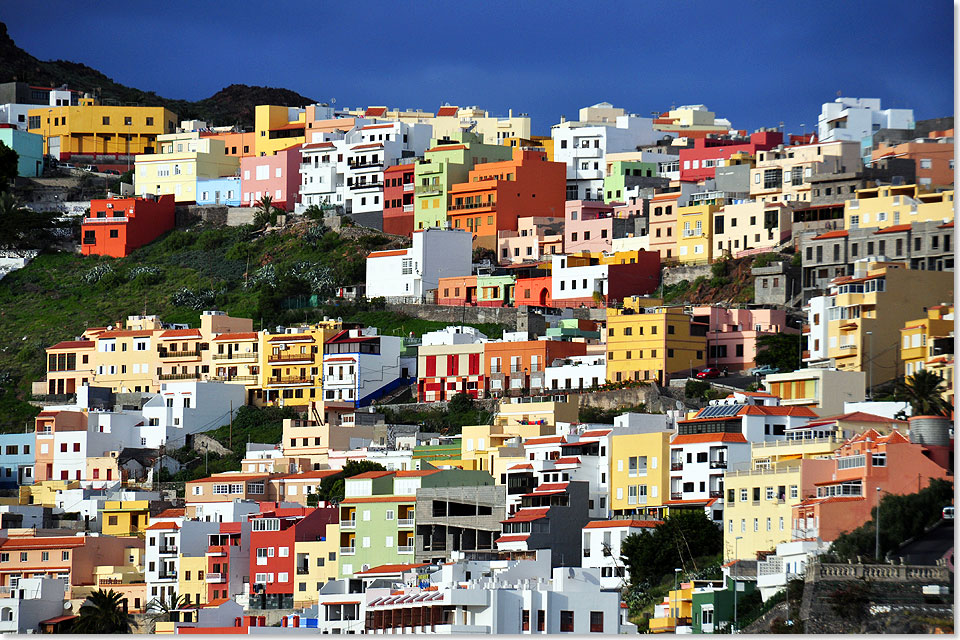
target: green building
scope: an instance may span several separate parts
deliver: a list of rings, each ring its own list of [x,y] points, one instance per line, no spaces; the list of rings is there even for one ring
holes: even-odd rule
[[[576,318],[569,318],[567,319],[561,319],[557,327],[551,327],[546,330],[546,335],[548,339],[569,341],[575,338],[599,339],[600,335],[599,330],[590,330],[582,328],[582,325],[586,323]]]
[[[605,201],[609,203],[613,201],[622,200],[627,187],[632,186],[636,181],[630,179],[637,177],[656,177],[658,173],[658,163],[654,162],[630,161],[615,161],[610,164],[610,169],[604,180]]]
[[[693,633],[714,633],[725,632],[733,621],[734,597],[732,577],[727,576],[724,580],[710,581],[694,581],[691,605],[691,624]],[[743,611],[739,604],[756,589],[755,581],[742,580],[738,580],[739,589],[737,593],[738,605],[738,611]]]
[[[452,184],[467,182],[470,170],[477,164],[510,160],[513,152],[509,146],[483,144],[481,136],[464,130],[451,139],[431,140],[431,148],[424,153],[424,159],[416,163],[415,170],[414,229],[422,229],[432,227],[444,227],[446,223],[449,203],[447,195]]]
[[[512,306],[514,299],[514,290],[516,278],[514,275],[477,275],[477,304],[480,306]]]
[[[484,486],[494,484],[494,479],[487,471],[440,470],[421,462],[421,469],[402,471],[371,471],[345,479],[345,497],[340,504],[340,577],[351,577],[358,572],[386,564],[408,564],[414,562],[416,547],[415,509],[418,489],[425,488]]]

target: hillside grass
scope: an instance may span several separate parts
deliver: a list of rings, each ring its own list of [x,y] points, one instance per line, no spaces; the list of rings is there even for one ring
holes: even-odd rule
[[[418,335],[447,325],[408,317],[364,304],[327,305],[312,309],[285,310],[281,307],[286,297],[315,294],[328,297],[336,287],[364,281],[366,255],[372,250],[396,245],[398,240],[373,232],[345,236],[327,230],[320,222],[306,221],[263,235],[250,226],[231,228],[210,228],[200,225],[174,231],[121,259],[62,253],[42,253],[24,268],[0,279],[0,433],[29,429],[39,409],[28,404],[32,381],[43,379],[46,371],[45,347],[79,336],[87,327],[122,325],[128,315],[157,315],[165,322],[199,325],[201,310],[218,309],[233,316],[252,318],[254,330],[318,319],[325,315],[379,327],[386,335]],[[475,325],[490,336],[499,336],[503,328],[498,325]]]

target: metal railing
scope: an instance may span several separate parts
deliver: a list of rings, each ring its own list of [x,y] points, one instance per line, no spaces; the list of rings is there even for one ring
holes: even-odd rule
[[[159,351],[159,358],[179,358],[196,357],[200,357],[202,351],[198,350],[191,350],[187,351]]]
[[[404,184],[403,185],[403,191],[406,192],[413,191],[415,185],[412,183],[406,183]]]
[[[305,575],[309,574],[309,567],[301,566],[296,568],[296,574],[299,575]]]
[[[710,462],[710,469],[727,469],[727,461],[723,460],[714,460]]]
[[[439,194],[443,192],[443,185],[435,184],[437,185],[415,185],[415,193],[419,195],[431,194],[434,193]]]
[[[259,353],[255,352],[231,352],[233,353],[221,354],[214,354],[212,357],[213,360],[255,360],[259,358]]]
[[[158,379],[163,380],[192,380],[201,378],[199,373],[183,373],[181,374],[162,374],[158,376]]]
[[[175,545],[161,545],[159,548],[159,554],[177,554],[179,548]]]
[[[378,182],[363,182],[359,183],[355,183],[348,185],[348,189],[352,190],[373,189],[378,189],[382,188],[384,183]]]
[[[372,168],[374,167],[381,168],[385,165],[383,161],[377,161],[375,162],[369,162],[347,163],[350,169]]]
[[[219,573],[207,573],[205,577],[205,583],[226,583],[226,578],[225,574]]]
[[[407,213],[415,211],[414,210],[414,204],[404,204],[403,207],[403,212]]]
[[[340,528],[356,528],[356,519],[351,519],[349,520],[340,520]]]
[[[671,471],[679,471],[683,469],[683,462],[672,462],[671,465]]]
[[[258,380],[258,376],[247,376],[235,375],[231,376],[212,376],[210,380],[226,382],[235,381],[254,382]]]
[[[121,217],[86,217],[82,220],[82,224],[92,224],[115,223],[125,223],[129,221],[129,219],[126,215]]]
[[[398,527],[413,527],[416,521],[412,518],[402,518],[398,520]]]
[[[293,353],[289,354],[285,353],[278,353],[268,355],[268,362],[279,362],[302,361],[308,361],[312,362],[314,354],[310,353]]]
[[[356,551],[354,546],[350,546],[348,547],[340,547],[340,554],[343,555],[354,555]]]
[[[496,206],[496,202],[482,202],[478,203],[474,202],[470,203],[455,204],[450,206],[449,210],[453,211],[458,210],[467,210],[485,208],[492,208]]]
[[[282,376],[280,377],[271,377],[268,381],[269,384],[308,384],[312,383],[312,377],[288,376],[286,377]]]
[[[403,554],[410,554],[414,553],[414,546],[410,545],[411,546],[398,546],[397,549],[398,553]]]
[[[682,499],[682,492],[671,492],[671,500],[678,500]]]

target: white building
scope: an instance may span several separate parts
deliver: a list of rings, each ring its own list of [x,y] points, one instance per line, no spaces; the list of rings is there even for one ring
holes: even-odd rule
[[[455,561],[444,565],[412,565],[400,568],[399,579],[386,579],[390,587],[371,582],[364,591],[352,588],[345,579],[331,582],[321,588],[317,619],[298,621],[300,625],[315,628],[321,633],[366,633],[507,634],[536,633],[613,634],[637,632],[622,614],[619,591],[602,589],[598,570],[566,567],[551,568],[549,552],[537,551],[536,559],[480,561],[465,561],[455,552]]]
[[[474,327],[467,326],[451,325],[442,329],[422,334],[421,339],[421,346],[448,346],[481,343],[488,342],[488,337]]]
[[[833,102],[824,103],[818,119],[818,131],[819,143],[839,140],[860,141],[865,137],[880,129],[915,129],[913,109],[881,109],[881,99],[839,97]]]
[[[156,518],[146,530],[145,552],[144,557],[148,601],[158,598],[167,598],[173,593],[179,593],[178,584],[179,561],[182,556],[204,556],[208,548],[208,535],[220,533],[220,523],[184,519],[182,516],[173,518]]]
[[[176,449],[185,445],[185,435],[215,429],[231,421],[231,412],[237,412],[245,403],[245,386],[213,381],[185,381],[173,383],[162,383],[158,394],[144,405],[142,414],[147,423],[140,429],[138,446],[155,448],[165,444]]]
[[[605,102],[581,110],[581,121],[562,121],[551,128],[551,136],[554,142],[554,161],[567,163],[567,200],[603,200],[603,186],[606,169],[606,154],[611,153],[636,151],[638,146],[652,144],[660,136],[653,128],[653,120],[626,113],[621,109],[617,109]]]
[[[558,301],[578,299],[591,299],[595,291],[605,296],[607,292],[609,265],[603,264],[567,267],[567,255],[553,255],[551,259],[551,296],[554,301]]]
[[[375,399],[416,377],[416,357],[401,357],[403,338],[391,336],[379,336],[375,327],[345,330],[326,341],[324,347],[323,365],[325,370],[323,380],[324,408],[335,408],[341,411],[369,405]]]
[[[21,578],[14,586],[0,588],[0,634],[27,634],[40,632],[39,622],[64,615],[72,615],[65,607],[65,583],[60,578]]]
[[[630,575],[622,561],[621,544],[629,535],[638,535],[658,525],[660,521],[650,520],[616,519],[614,520],[598,520],[590,522],[582,529],[582,548],[581,567],[599,570],[600,582],[602,589],[619,589],[629,584]]]
[[[777,544],[776,553],[757,563],[757,586],[764,602],[778,592],[786,588],[789,581],[803,577],[806,565],[810,559],[827,551],[831,543],[822,541],[805,540]]]
[[[392,300],[432,301],[432,292],[436,290],[440,278],[472,275],[472,235],[465,230],[429,228],[413,232],[412,245],[410,249],[371,252],[366,259],[366,298],[371,299],[382,297]]]
[[[577,391],[591,389],[606,382],[606,359],[604,355],[587,355],[585,356],[572,356],[563,360],[562,364],[554,365],[548,365],[545,369],[545,387],[550,390]]]
[[[707,511],[712,520],[720,525],[723,521],[724,488],[723,483],[724,474],[729,466],[744,463],[749,463],[751,454],[751,445],[741,433],[700,433],[675,436],[670,445],[671,477],[670,500],[697,500],[706,503],[712,500]]]

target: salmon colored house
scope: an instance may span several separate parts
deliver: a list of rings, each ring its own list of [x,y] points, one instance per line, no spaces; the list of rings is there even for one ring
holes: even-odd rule
[[[56,479],[68,480],[73,479],[63,475],[59,478],[54,478],[55,470],[55,458],[56,444],[60,443],[61,437],[65,432],[85,432],[88,425],[87,414],[80,411],[61,411],[43,411],[35,418],[36,447],[35,452],[35,482],[39,482]],[[60,459],[59,463],[65,462]],[[57,469],[62,472],[66,470]]]
[[[674,233],[677,223],[680,192],[674,192],[654,195],[648,207],[649,213],[648,227],[649,243],[650,250],[659,252],[661,260],[676,258],[677,254],[677,239]]]
[[[490,394],[495,396],[512,395],[520,395],[527,391],[532,395],[546,390],[545,367],[549,366],[554,360],[586,355],[586,343],[548,340],[527,340],[525,341],[487,342],[484,348],[484,369]]]
[[[411,237],[414,227],[414,193],[415,163],[396,165],[386,168],[383,173],[383,232]]]
[[[532,306],[549,307],[553,306],[552,293],[552,276],[543,276],[531,278],[521,278],[516,281],[514,292],[514,296],[515,306],[527,305]]]
[[[545,153],[514,148],[512,160],[479,164],[469,172],[467,182],[454,184],[450,187],[448,218],[453,228],[463,229],[475,235],[473,246],[496,250],[498,231],[517,230],[518,217],[544,216],[559,217],[565,212],[566,164],[548,161]]]
[[[230,156],[241,157],[251,157],[256,155],[256,135],[254,131],[242,132],[210,133],[203,132],[199,135],[204,138],[210,137],[223,140],[225,147],[225,154]]]
[[[258,157],[245,157],[240,159],[240,167],[242,179],[242,205],[253,206],[264,196],[270,196],[273,206],[290,212],[300,200],[300,175],[301,151],[300,144],[277,151],[274,155]]]
[[[163,234],[173,229],[175,224],[175,197],[171,194],[156,197],[148,196],[141,198],[119,198],[104,200],[91,200],[90,215],[82,220],[82,239],[81,250],[83,255],[102,255],[120,258],[128,256],[134,249],[148,244]]]
[[[931,460],[931,452],[925,446],[911,442],[897,430],[883,437],[876,430],[870,429],[850,439],[834,452],[832,479],[816,483],[816,496],[804,500],[794,507],[792,515],[795,539],[821,539],[827,541],[835,540],[840,533],[852,531],[871,519],[871,512],[883,495],[901,495],[915,493],[928,486],[931,479],[949,479],[948,470]]]

